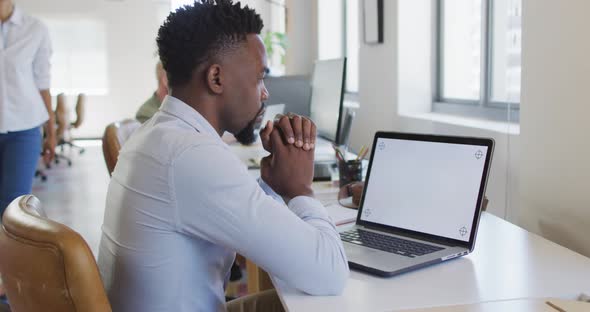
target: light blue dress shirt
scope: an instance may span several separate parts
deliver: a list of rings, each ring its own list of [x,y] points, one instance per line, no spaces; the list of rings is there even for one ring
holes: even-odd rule
[[[302,196],[294,198],[287,205],[263,182],[258,183],[248,172],[246,166],[234,155],[209,123],[195,110],[178,99],[168,96],[163,102],[161,110],[137,130],[125,144],[121,152],[109,186],[100,246],[98,264],[108,295],[114,311],[225,311],[224,289],[236,251],[252,260],[269,273],[301,291],[316,295],[338,295],[343,289],[349,274],[347,260],[337,231],[325,208],[314,198]]]

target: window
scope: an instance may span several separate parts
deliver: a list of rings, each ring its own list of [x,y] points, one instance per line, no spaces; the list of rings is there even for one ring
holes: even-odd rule
[[[289,43],[286,34],[286,0],[266,0],[267,4],[270,8],[270,23],[265,21],[265,28],[262,32],[263,39],[265,39],[265,43],[267,50],[268,61],[271,75],[279,76],[284,74],[286,70],[285,65],[285,57],[287,48]],[[272,46],[269,50],[269,45]]]
[[[358,63],[359,45],[359,0],[323,0],[318,2],[318,59],[329,59],[347,57],[346,89],[347,93],[354,93],[358,92],[358,85],[359,67]]]
[[[288,43],[288,39],[286,36],[286,0],[240,0],[241,6],[247,6],[254,9],[261,17],[265,25],[260,34],[265,43],[267,52],[268,61],[270,69],[270,74],[274,76],[279,76],[285,74],[285,56]],[[192,5],[195,0],[170,0],[170,8],[172,12],[180,7],[186,5]]]
[[[438,8],[438,45],[437,49],[438,69],[437,93],[433,111],[471,116],[504,121],[518,121],[520,101],[521,51],[521,24],[522,0],[440,0]]]
[[[41,17],[42,21],[47,25],[52,43],[53,54],[51,60],[51,75],[52,79],[51,94],[64,93],[70,95],[75,95],[82,93],[101,96],[109,94],[108,79],[108,63],[106,37],[106,27],[103,21],[81,18],[47,18]]]

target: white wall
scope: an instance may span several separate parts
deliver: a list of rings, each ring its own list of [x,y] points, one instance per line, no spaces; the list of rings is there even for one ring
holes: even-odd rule
[[[588,17],[590,2],[586,0],[554,1],[547,0],[525,0],[523,4],[523,54],[521,130],[522,160],[519,164],[521,179],[521,223],[528,229],[584,254],[590,257],[590,195],[590,147],[588,143],[590,136],[588,88],[590,84],[590,21]]]
[[[108,123],[129,117],[133,117],[137,109],[151,94],[156,87],[155,75],[156,51],[155,37],[159,26],[168,12],[169,6],[166,2],[158,1],[132,0],[121,1],[89,0],[16,0],[17,5],[33,16],[59,18],[88,18],[106,22],[106,26],[108,74],[109,84],[109,94],[102,96],[88,96],[86,118],[81,128],[76,131],[74,135],[82,137],[101,137],[105,127]],[[69,99],[69,104],[74,106],[74,99]]]
[[[408,117],[408,111],[421,112],[429,108],[432,94],[432,77],[433,73],[430,30],[431,25],[428,21],[433,0],[384,1],[384,43],[379,45],[361,45],[360,54],[360,83],[359,88],[360,108],[356,117],[351,135],[351,146],[357,149],[364,144],[370,144],[375,131],[380,130],[490,137],[495,138],[496,146],[487,191],[487,195],[490,200],[488,210],[496,215],[513,221],[517,219],[518,211],[515,202],[518,195],[518,175],[516,170],[519,157],[518,136],[509,136],[505,133],[464,126],[460,126],[413,117]]]

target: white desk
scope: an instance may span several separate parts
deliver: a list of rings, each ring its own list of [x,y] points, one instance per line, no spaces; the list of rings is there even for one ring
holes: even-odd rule
[[[356,271],[352,271],[344,292],[341,296],[309,296],[287,286],[279,280],[273,280],[285,308],[290,311],[388,311],[478,303],[502,300],[555,297],[553,298],[573,299],[582,292],[590,295],[590,259],[551,242],[490,214],[484,212],[480,225],[475,251],[468,256],[390,278],[382,278]],[[325,204],[334,201],[338,190],[325,183],[313,183],[317,198]],[[262,155],[261,146],[254,145],[250,147],[233,147],[241,159]],[[328,145],[320,154],[329,153]]]
[[[582,292],[590,295],[590,259],[549,241],[488,213],[484,213],[482,217],[475,249],[473,253],[464,257],[390,278],[382,278],[356,271],[352,271],[344,292],[341,296],[310,296],[289,287],[278,280],[272,280],[287,311],[391,311],[453,305],[469,304],[512,299],[552,297],[566,299],[574,299]],[[316,196],[325,204],[336,200],[337,189],[332,187],[329,182],[313,183]],[[241,159],[262,153],[260,145],[249,147],[233,147]],[[254,170],[253,175],[259,174]]]
[[[273,281],[284,305],[288,311],[390,311],[449,305],[466,304],[509,299],[554,297],[573,300],[581,292],[590,293],[590,259],[551,242],[490,214],[484,212],[480,225],[479,232],[474,253],[464,257],[391,278],[381,278],[356,271],[352,271],[344,292],[341,296],[309,296],[291,288],[277,280]]]

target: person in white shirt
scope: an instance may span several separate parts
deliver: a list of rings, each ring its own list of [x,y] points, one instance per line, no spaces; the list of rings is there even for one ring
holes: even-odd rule
[[[337,229],[322,204],[314,198],[312,189],[315,124],[301,116],[283,117],[275,124],[269,121],[260,134],[264,148],[271,153],[261,163],[261,179],[255,180],[245,166],[220,138],[225,131],[235,134],[253,125],[262,115],[262,104],[269,96],[262,80],[268,70],[264,44],[259,35],[264,23],[254,10],[228,0],[201,0],[172,12],[159,30],[157,41],[160,58],[168,75],[170,90],[159,111],[136,131],[123,147],[109,185],[98,259],[98,265],[113,311],[247,311],[254,306],[257,311],[281,311],[282,307],[275,290],[225,305],[224,290],[236,252],[250,259],[276,278],[310,295],[337,295],[342,292],[349,274],[348,264]]]
[[[39,20],[27,15],[16,6],[12,0],[0,0],[0,163],[0,219],[5,208],[12,200],[21,195],[31,193],[34,174],[41,151],[47,163],[53,158],[56,142],[54,121],[49,90],[50,84],[50,66],[51,46],[48,30]],[[45,124],[45,140],[42,146],[41,126]]]

